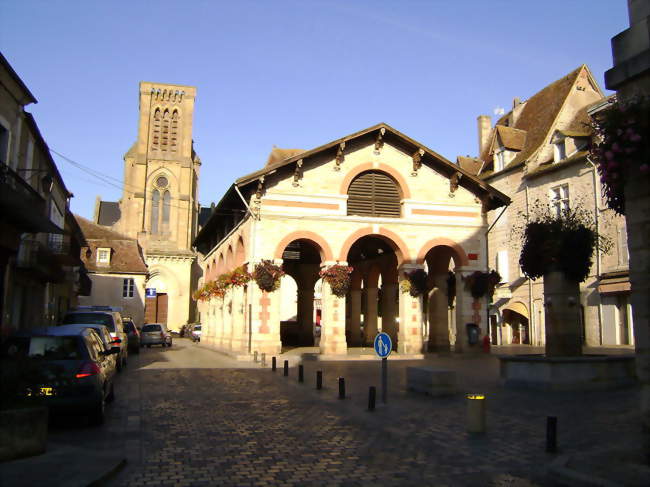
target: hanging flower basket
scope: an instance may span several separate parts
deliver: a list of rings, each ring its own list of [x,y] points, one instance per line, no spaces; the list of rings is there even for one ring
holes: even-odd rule
[[[578,282],[584,281],[587,277],[592,264],[593,253],[597,248],[607,254],[611,246],[611,240],[604,236],[597,233],[594,226],[592,214],[578,203],[574,208],[562,211],[559,215],[552,212],[552,209],[536,200],[532,216],[527,221],[523,228],[523,243],[519,262],[523,272],[529,278],[534,280],[551,271],[561,271],[568,279]]]
[[[493,270],[489,272],[476,271],[470,275],[463,278],[467,290],[469,290],[474,299],[478,299],[486,295],[491,296],[493,295],[496,285],[501,281],[501,276],[495,271]]]
[[[407,292],[413,297],[417,297],[424,294],[427,290],[427,283],[428,275],[426,271],[422,269],[416,269],[412,271],[405,274],[408,284],[400,285],[402,292]]]
[[[328,267],[320,271],[320,276],[324,281],[328,283],[334,295],[340,298],[345,297],[350,287],[351,281],[350,275],[353,271],[353,267],[345,266],[336,264]]]
[[[242,287],[248,284],[252,278],[251,274],[247,272],[246,266],[242,266],[235,268],[232,272],[228,273],[228,279],[232,287]]]
[[[590,150],[590,157],[597,165],[608,206],[619,214],[625,214],[625,204],[624,187],[627,180],[639,174],[650,183],[650,97],[639,97],[624,103],[619,103],[597,114],[592,124],[593,129],[600,140],[599,144],[594,144]]]
[[[259,288],[264,291],[268,292],[272,292],[278,289],[280,285],[280,279],[285,274],[281,267],[276,265],[270,260],[262,260],[262,262],[256,265],[252,276]]]

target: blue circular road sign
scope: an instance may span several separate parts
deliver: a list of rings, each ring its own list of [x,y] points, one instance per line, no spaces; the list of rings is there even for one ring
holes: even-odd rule
[[[390,354],[392,350],[392,342],[390,337],[387,333],[381,332],[376,335],[374,342],[374,349],[376,353],[379,358],[387,358]]]

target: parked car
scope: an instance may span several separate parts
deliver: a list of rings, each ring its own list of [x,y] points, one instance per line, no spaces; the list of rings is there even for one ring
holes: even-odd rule
[[[199,342],[201,337],[201,324],[195,324],[192,331],[191,332],[191,338],[193,342]]]
[[[57,333],[63,333],[67,331],[72,333],[76,333],[86,328],[94,329],[101,339],[106,350],[116,349],[117,351],[108,356],[112,362],[117,372],[118,370],[119,345],[115,344],[113,338],[105,325],[93,324],[72,324],[70,325],[61,325],[57,327],[51,327],[56,329]],[[37,332],[41,331],[47,333],[48,327],[34,330],[31,332]]]
[[[108,307],[96,307],[90,308],[86,307],[68,311],[65,315],[62,322],[64,324],[98,324],[105,325],[108,329],[114,341],[120,348],[117,364],[119,370],[127,364],[128,352],[128,337],[124,330],[121,316],[119,312],[103,309]]]
[[[140,330],[138,329],[130,318],[123,318],[124,331],[127,333],[128,339],[128,351],[138,354],[140,351],[141,344],[140,341]]]
[[[172,347],[172,335],[167,329],[166,325],[161,323],[150,323],[143,326],[140,339],[143,346],[145,345],[149,348],[153,345],[158,345]]]
[[[111,356],[119,354],[118,348],[106,349],[100,337],[94,329],[84,327],[79,330],[64,329],[60,327],[47,327],[34,332],[25,332],[11,336],[0,346],[0,372],[2,376],[3,394],[9,393],[33,405],[46,405],[52,414],[87,414],[93,424],[101,424],[104,420],[106,403],[113,401],[115,368]]]

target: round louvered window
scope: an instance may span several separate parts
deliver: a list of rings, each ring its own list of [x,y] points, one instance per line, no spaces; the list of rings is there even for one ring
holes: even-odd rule
[[[159,176],[156,181],[156,185],[160,188],[166,188],[168,184],[168,181],[166,177],[162,176]]]
[[[348,196],[347,215],[400,218],[401,214],[400,193],[397,183],[385,173],[374,171],[368,171],[362,173],[353,180],[348,189]]]

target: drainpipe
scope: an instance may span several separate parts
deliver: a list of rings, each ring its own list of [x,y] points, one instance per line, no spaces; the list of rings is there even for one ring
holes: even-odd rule
[[[601,189],[597,175],[597,169],[595,163],[587,155],[586,159],[592,168],[592,173],[594,189],[594,205],[595,225],[596,233],[599,234],[599,196],[601,193]],[[602,310],[602,303],[599,295],[598,308],[599,340],[599,344],[603,346],[603,332],[602,325],[603,327]],[[597,281],[599,281],[601,273],[601,252],[598,244],[596,247],[596,273]]]
[[[535,315],[533,312],[533,299],[532,280],[529,278],[527,278],[528,286],[528,298],[529,304],[528,308],[529,312],[529,322],[530,334],[534,338],[530,340],[532,345],[539,345],[540,341],[538,338],[538,323],[536,323]],[[529,189],[527,183],[525,186],[526,208],[526,218],[529,219]]]
[[[488,234],[508,208],[509,204],[504,207],[501,212],[494,221],[485,232],[485,248],[486,262],[489,271],[489,238]],[[487,326],[488,336],[490,333],[490,307],[489,302],[486,310],[487,316]],[[497,342],[502,342],[500,333],[497,333]],[[502,345],[502,343],[497,343],[497,345]]]

